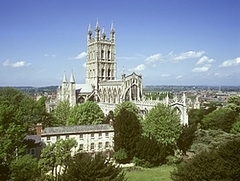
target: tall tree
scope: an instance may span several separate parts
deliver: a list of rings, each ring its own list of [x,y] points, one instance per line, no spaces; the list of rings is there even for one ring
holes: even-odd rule
[[[180,123],[180,119],[176,112],[176,111],[173,110],[168,106],[161,104],[157,104],[148,112],[144,121],[143,122],[143,126],[144,134],[147,136],[155,138],[157,141],[163,145],[168,146],[176,146],[176,141],[179,137],[182,131],[182,126]]]
[[[55,176],[58,177],[61,172],[61,170],[56,169],[60,166],[61,169],[62,167],[64,172],[67,169],[68,165],[68,161],[71,157],[71,152],[73,148],[77,146],[77,144],[76,140],[72,138],[73,139],[69,139],[63,140],[61,139],[57,141],[58,142],[46,146],[42,151],[40,159],[38,163],[39,167],[41,170],[41,175],[43,179],[52,178]],[[50,172],[52,174],[46,174]]]
[[[193,142],[195,135],[196,134],[194,134],[197,129],[197,126],[193,124],[194,125],[184,125],[183,128],[182,132],[177,140],[177,145],[180,150],[182,150],[183,154],[186,155],[186,151],[189,149]]]
[[[21,155],[25,150],[25,146],[23,140],[27,133],[31,130],[33,130],[33,128],[38,121],[44,119],[36,113],[41,112],[39,109],[40,108],[34,100],[28,96],[17,90],[12,88],[6,87],[8,88],[0,88],[0,168],[8,167],[11,162],[15,157],[15,155]],[[0,175],[4,172],[0,171]],[[45,104],[44,107],[45,109]]]
[[[117,105],[117,106],[114,110],[114,117],[118,116],[118,113],[119,115],[121,109],[123,108],[135,114],[136,114],[136,115],[140,121],[141,119],[142,121],[142,118],[139,113],[139,111],[136,105],[133,103],[129,101],[126,101],[122,103]]]
[[[136,143],[140,140],[141,136],[142,130],[140,122],[139,117],[135,112],[122,106],[117,114],[115,118],[114,125],[114,143],[115,157],[118,161],[125,160],[130,160],[135,156],[136,150]],[[120,158],[122,157],[120,156],[125,154],[122,152],[126,152],[126,158]]]
[[[56,120],[54,126],[65,126],[67,123],[68,118],[69,120],[70,111],[71,109],[69,101],[63,101],[59,103],[56,108],[52,113],[52,115]]]
[[[79,105],[75,105],[73,109],[71,109],[69,118],[67,121],[69,126],[70,125],[83,125],[98,124],[102,123],[104,119],[104,114],[100,107],[94,102],[90,101],[87,101],[82,104]]]
[[[116,166],[108,161],[103,157],[99,155],[95,156],[95,158],[88,157],[81,154],[76,154],[70,161],[69,167],[68,168],[64,174],[62,175],[61,180],[66,181],[72,180],[85,181],[125,181],[125,174],[122,169],[122,168]]]

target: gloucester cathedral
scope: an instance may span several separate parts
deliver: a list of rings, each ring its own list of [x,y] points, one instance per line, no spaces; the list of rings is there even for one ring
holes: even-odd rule
[[[180,98],[176,95],[172,100],[167,96],[162,100],[146,100],[143,94],[142,85],[142,75],[139,75],[134,72],[127,76],[123,71],[120,79],[118,79],[116,74],[117,70],[115,39],[116,33],[113,24],[111,26],[108,38],[104,28],[101,30],[97,20],[97,22],[94,30],[94,34],[89,24],[87,35],[87,48],[86,71],[86,77],[85,84],[76,84],[73,72],[71,73],[69,82],[67,78],[66,73],[64,73],[62,84],[58,89],[57,94],[57,101],[63,101],[68,100],[71,106],[82,103],[89,100],[94,101],[98,104],[105,114],[114,109],[116,105],[125,101],[130,101],[136,104],[142,114],[146,113],[159,102],[170,106],[178,111],[182,124],[188,124],[188,118],[186,104],[186,96],[183,94]]]

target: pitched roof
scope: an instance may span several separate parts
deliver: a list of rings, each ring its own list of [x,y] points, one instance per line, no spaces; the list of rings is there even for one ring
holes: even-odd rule
[[[92,86],[89,84],[76,84],[76,90],[78,90],[83,93],[91,93],[93,90]]]
[[[86,133],[101,132],[109,132],[114,131],[113,127],[108,124],[100,124],[96,125],[85,125],[73,126],[55,127],[48,127],[43,130],[41,134],[41,136],[55,135],[72,134]]]
[[[24,141],[30,142],[34,142],[34,144],[38,144],[41,143],[41,137],[36,135],[26,135],[24,139]]]

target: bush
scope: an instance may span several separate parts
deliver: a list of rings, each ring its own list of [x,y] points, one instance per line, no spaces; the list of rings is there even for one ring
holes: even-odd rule
[[[190,160],[179,165],[171,174],[171,178],[175,181],[181,181],[204,180],[222,180],[226,181],[239,180],[240,176],[240,139],[235,139],[230,141],[225,144],[221,145],[218,149],[209,151],[210,152],[204,151],[194,157]]]
[[[172,155],[174,154],[173,149],[161,144],[156,140],[154,138],[142,137],[142,139],[140,139],[136,146],[136,155],[134,161],[136,165],[144,167],[149,167],[158,166],[167,162],[167,156]]]

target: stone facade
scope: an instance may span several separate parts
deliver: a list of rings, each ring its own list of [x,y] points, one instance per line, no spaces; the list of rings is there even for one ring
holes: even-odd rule
[[[143,114],[148,111],[158,103],[169,105],[178,111],[181,119],[181,124],[188,124],[188,120],[186,102],[186,98],[184,94],[181,98],[176,98],[171,100],[167,97],[162,101],[153,101],[144,99],[142,87],[142,75],[139,75],[134,72],[129,75],[127,75],[123,72],[120,79],[117,79],[116,71],[117,69],[116,55],[115,40],[115,30],[113,24],[111,25],[109,38],[107,38],[104,28],[100,32],[100,28],[98,20],[95,27],[95,34],[94,38],[90,25],[89,24],[87,35],[87,49],[86,72],[86,80],[85,84],[76,84],[73,73],[72,71],[69,82],[67,80],[65,72],[64,74],[62,84],[58,89],[57,96],[58,101],[68,100],[71,106],[90,100],[97,102],[105,114],[114,109],[116,105],[125,101],[133,101]]]
[[[112,126],[108,124],[101,124],[97,125],[85,125],[75,126],[53,127],[48,127],[43,130],[41,134],[41,136],[42,142],[46,144],[46,145],[54,143],[58,140],[61,139],[65,140],[66,139],[72,138],[76,140],[77,142],[77,147],[76,147],[72,150],[72,154],[81,153],[93,154],[99,152],[105,154],[105,156],[110,157],[113,151],[113,141],[114,131]]]

